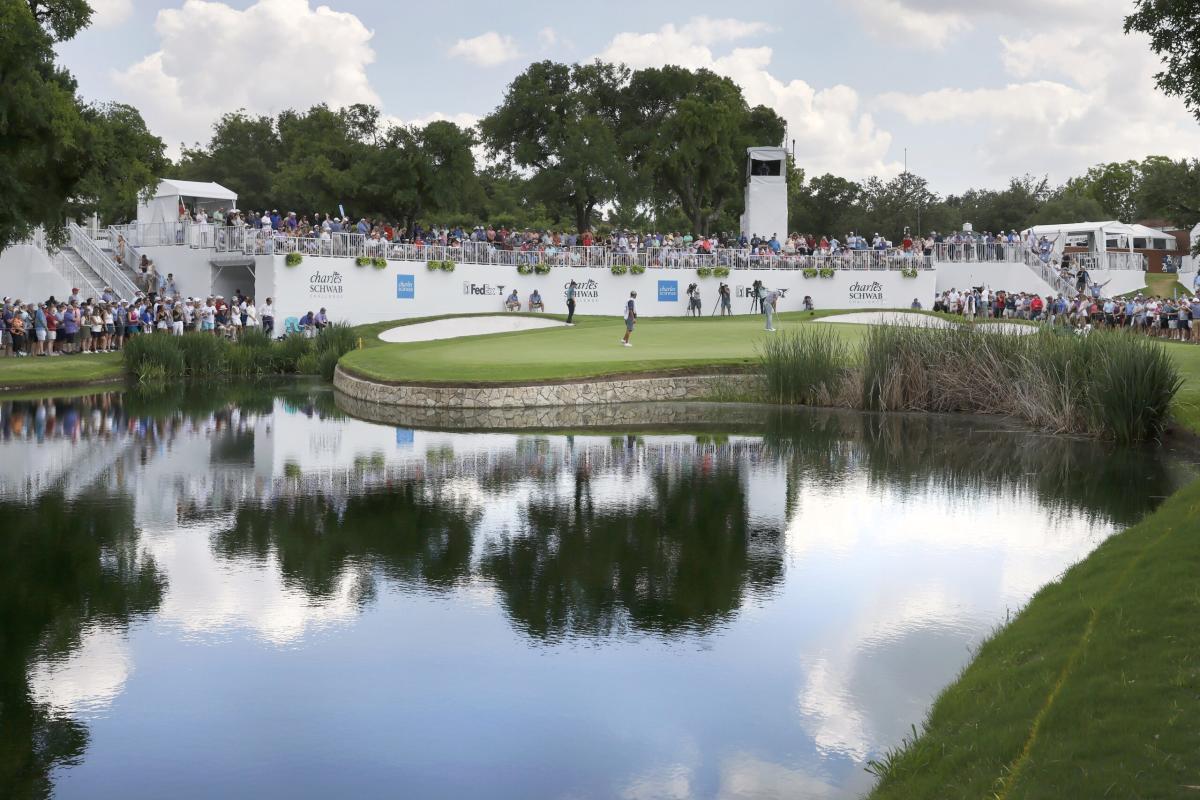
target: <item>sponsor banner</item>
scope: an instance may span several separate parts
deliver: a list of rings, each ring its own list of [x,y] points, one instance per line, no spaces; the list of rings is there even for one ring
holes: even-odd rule
[[[520,275],[511,266],[458,264],[454,272],[427,271],[421,262],[389,262],[385,269],[355,269],[349,260],[307,256],[301,268],[286,268],[282,256],[263,256],[256,259],[259,288],[269,287],[277,308],[277,327],[285,320],[324,306],[331,318],[357,324],[412,317],[464,313],[503,313],[505,299],[516,289],[523,308],[534,289],[545,299],[547,314],[566,314],[566,291],[573,278],[579,313],[619,316],[631,291],[637,291],[642,304],[641,314],[648,317],[682,315],[686,309],[686,287],[695,283],[706,305],[715,302],[721,280],[697,277],[695,269],[651,268],[641,275],[613,276],[607,268],[555,268],[547,275]],[[915,278],[905,278],[897,271],[838,271],[830,278],[804,278],[799,270],[735,270],[728,280],[735,314],[750,314],[755,281],[779,294],[779,311],[802,309],[804,297],[810,296],[815,309],[909,308],[915,297],[929,308],[935,292],[937,271],[923,271]],[[420,303],[415,302],[417,275],[421,281]]]
[[[318,269],[311,274],[309,280],[309,296],[322,299],[333,297],[338,297],[344,294],[343,275],[337,271],[327,271]]]

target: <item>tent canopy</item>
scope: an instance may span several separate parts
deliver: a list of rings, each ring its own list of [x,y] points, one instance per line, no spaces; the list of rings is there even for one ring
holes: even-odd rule
[[[171,196],[193,198],[200,200],[217,200],[235,202],[237,198],[236,193],[214,182],[203,182],[172,179],[162,179],[154,197]]]
[[[1086,243],[1098,250],[1129,250],[1135,248],[1135,240],[1145,240],[1136,247],[1150,249],[1174,249],[1174,238],[1165,232],[1139,224],[1130,224],[1110,219],[1110,221],[1039,225],[1022,231],[1022,236],[1027,236],[1031,231],[1035,236],[1061,240],[1055,244],[1060,248],[1065,244],[1077,245]],[[1155,245],[1153,240],[1161,240],[1161,247]]]
[[[158,223],[178,221],[180,216],[179,208],[181,203],[192,209],[198,208],[213,209],[226,206],[235,207],[237,198],[236,193],[214,182],[202,182],[173,179],[161,179],[153,198],[138,203],[137,218],[139,223]]]

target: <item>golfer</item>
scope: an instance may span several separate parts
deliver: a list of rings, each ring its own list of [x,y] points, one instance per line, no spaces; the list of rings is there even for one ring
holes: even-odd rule
[[[575,312],[576,304],[576,289],[577,285],[575,281],[571,280],[568,285],[566,291],[566,296],[568,312],[566,323],[568,325],[573,325],[573,316]]]
[[[632,346],[629,340],[635,326],[637,315],[636,313],[635,302],[637,295],[636,291],[631,291],[629,300],[625,303],[625,311],[624,318],[626,330],[623,338],[620,343],[627,348]]]
[[[779,294],[776,290],[772,290],[760,285],[759,290],[759,298],[761,302],[762,312],[765,317],[765,330],[769,332],[774,332],[773,322],[773,318]]]

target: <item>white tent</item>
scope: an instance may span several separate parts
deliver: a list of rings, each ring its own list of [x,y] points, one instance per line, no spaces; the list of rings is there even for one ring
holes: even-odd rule
[[[1031,230],[1037,238],[1044,236],[1055,241],[1055,249],[1060,252],[1064,246],[1083,247],[1095,252],[1120,251],[1131,251],[1137,249],[1152,249],[1171,250],[1175,248],[1175,238],[1160,230],[1137,224],[1122,223],[1113,221],[1042,225],[1035,226],[1022,232],[1024,238]]]
[[[180,205],[185,205],[189,211],[194,212],[198,207],[210,212],[218,208],[230,208],[236,206],[237,194],[217,183],[162,179],[153,197],[138,204],[137,217],[139,224],[153,223],[178,222],[180,218]]]

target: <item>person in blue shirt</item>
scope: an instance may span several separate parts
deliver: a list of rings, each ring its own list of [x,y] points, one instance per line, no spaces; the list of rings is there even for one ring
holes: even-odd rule
[[[772,252],[777,254],[781,251],[782,247],[780,243],[777,238],[777,234],[773,234],[771,238],[768,242],[768,245],[772,251]]]

